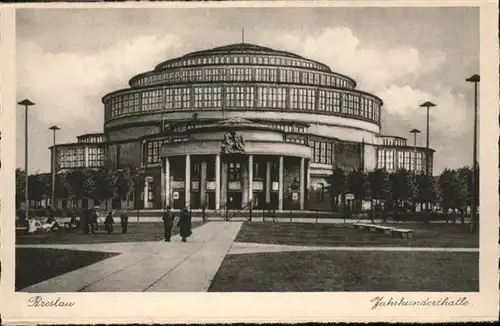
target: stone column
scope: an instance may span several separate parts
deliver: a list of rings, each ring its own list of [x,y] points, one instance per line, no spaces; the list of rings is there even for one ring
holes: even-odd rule
[[[161,208],[166,208],[166,191],[165,193],[166,188],[165,187],[166,181],[165,176],[166,178],[165,171],[165,158],[161,158],[161,171],[160,175],[161,185],[160,197],[161,201]]]
[[[242,173],[241,177],[242,193],[241,205],[242,209],[247,203],[248,199],[248,192],[249,188],[248,181],[248,174],[249,168],[247,162],[241,161]]]
[[[168,157],[166,157],[165,160],[165,205],[166,207],[172,204],[169,202],[171,201],[170,182],[170,161]]]
[[[216,210],[220,209],[221,193],[221,169],[220,154],[216,154],[215,159],[215,181],[216,185],[215,194],[215,208]]]
[[[308,207],[311,207],[309,206],[310,196],[311,180],[311,176],[310,167],[311,163],[310,159],[308,159],[306,165],[307,163],[306,174],[306,186],[305,184],[307,203]]]
[[[228,178],[227,171],[228,167],[226,162],[222,161],[221,178],[221,194],[220,198],[221,206],[224,207],[227,203],[227,194]]]
[[[85,146],[84,149],[84,166],[87,167],[89,166],[89,157],[88,152],[89,150],[87,146]]]
[[[281,211],[283,210],[283,184],[284,164],[284,160],[283,156],[280,156],[279,159],[279,182],[278,201],[278,210]]]
[[[191,155],[187,154],[185,160],[185,206],[189,208],[190,204],[191,186],[191,163],[190,156]]]
[[[201,163],[200,176],[200,182],[199,186],[200,196],[200,208],[203,208],[205,204],[206,200],[206,196],[207,176],[207,161],[202,161]]]
[[[144,195],[143,193],[144,208],[149,208],[148,201],[149,185],[148,181],[148,177],[145,177],[144,180]]]
[[[265,199],[266,197],[266,202],[270,202],[271,196],[271,177],[272,163],[271,161],[267,161],[266,164],[266,169],[265,188],[266,194]]]
[[[251,204],[253,207],[253,155],[250,154],[248,157],[248,202],[252,202],[252,204]]]
[[[299,186],[300,210],[304,210],[305,194],[305,160],[302,156],[302,158],[300,158],[300,169]]]

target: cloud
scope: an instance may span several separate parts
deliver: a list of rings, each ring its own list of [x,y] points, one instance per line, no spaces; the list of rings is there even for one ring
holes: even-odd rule
[[[467,107],[464,94],[455,94],[450,87],[444,87],[438,86],[429,91],[429,90],[414,89],[409,86],[402,86],[391,85],[383,90],[378,94],[384,101],[384,110],[397,119],[408,120],[423,120],[426,115],[426,109],[419,106],[425,99],[431,99],[437,106],[430,109],[430,116],[435,132],[444,135],[454,134],[455,136],[469,131],[462,127],[468,124]]]
[[[128,79],[139,72],[151,70],[153,65],[170,57],[169,52],[175,52],[181,45],[179,38],[173,35],[165,35],[160,37],[152,36],[142,36],[129,40],[121,40],[98,52],[83,54],[61,52],[55,53],[44,50],[40,45],[30,42],[19,42],[17,67],[18,71],[18,93],[20,97],[29,97],[36,103],[40,109],[34,111],[41,123],[64,123],[70,121],[88,120],[95,121],[96,117],[103,118],[103,107],[100,101],[102,95],[119,87],[126,87]]]
[[[361,40],[347,27],[323,29],[312,35],[304,36],[278,33],[268,39],[268,35],[262,35],[262,42],[272,42],[280,47],[326,64],[334,71],[344,74],[353,78],[358,82],[358,89],[370,92],[382,98],[384,102],[384,110],[391,116],[406,120],[413,120],[426,111],[418,107],[421,102],[429,100],[439,105],[432,112],[435,125],[439,130],[447,130],[451,126],[459,132],[465,130],[464,125],[467,121],[466,114],[466,106],[463,94],[457,94],[449,87],[438,82],[426,82],[430,80],[439,80],[438,75],[443,68],[447,58],[446,53],[438,50],[433,50],[425,52],[407,45],[388,47],[376,46]],[[420,89],[413,86],[423,82],[424,86]],[[391,129],[386,132],[391,133]]]
[[[371,91],[380,89],[380,85],[385,85],[402,81],[414,80],[425,74],[437,71],[442,65],[446,58],[446,54],[437,50],[430,53],[423,54],[418,50],[412,47],[404,45],[390,48],[382,48],[373,46],[361,41],[349,28],[331,28],[323,29],[314,35],[310,35],[302,37],[288,34],[275,36],[270,40],[277,43],[284,49],[288,49],[324,63],[331,67],[335,71],[354,77],[364,89]],[[267,35],[262,38],[267,39]]]
[[[75,142],[77,135],[92,132],[102,132],[104,117],[104,110],[101,99],[104,94],[127,86],[128,80],[138,73],[150,70],[159,62],[164,61],[177,54],[182,46],[180,39],[174,35],[165,35],[160,37],[152,36],[140,36],[127,40],[120,40],[98,51],[85,53],[69,52],[49,52],[38,44],[26,41],[18,41],[17,64],[18,99],[29,98],[37,104],[29,113],[29,152],[31,162],[36,162],[31,169],[46,171],[50,169],[50,154],[47,148],[53,142],[47,127],[56,124],[63,129],[57,133],[57,143]],[[17,113],[17,144],[22,144],[24,139],[24,112],[20,109]],[[24,151],[17,151],[17,163],[24,161]]]

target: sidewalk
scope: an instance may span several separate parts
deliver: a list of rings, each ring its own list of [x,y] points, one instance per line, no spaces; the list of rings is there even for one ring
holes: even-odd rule
[[[428,247],[384,247],[380,246],[364,247],[359,247],[337,246],[333,247],[325,246],[314,246],[292,245],[265,244],[255,243],[248,243],[234,242],[233,246],[228,254],[246,254],[259,253],[282,252],[314,251],[379,251],[402,252],[479,252],[479,248],[450,248]]]
[[[173,237],[170,243],[162,241],[79,245],[26,245],[17,247],[27,247],[101,251],[122,253],[119,255],[39,283],[21,290],[23,292],[143,292],[147,291],[162,292],[203,292],[207,291],[225,256],[229,251],[233,242],[241,227],[242,223],[208,223],[193,230],[193,234],[185,244],[181,242],[179,236]]]

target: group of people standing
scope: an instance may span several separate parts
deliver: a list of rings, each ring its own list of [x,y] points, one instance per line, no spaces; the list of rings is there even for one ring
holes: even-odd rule
[[[82,220],[83,220],[83,228],[85,235],[90,233],[95,234],[98,229],[98,214],[96,209],[89,209],[84,212]],[[105,230],[108,234],[112,233],[114,228],[114,221],[111,210],[106,216],[104,224]],[[127,233],[128,223],[129,218],[126,210],[122,210],[120,217],[121,226],[123,235]]]
[[[191,219],[191,215],[187,207],[183,208],[177,221],[171,209],[171,206],[168,206],[162,217],[164,225],[164,236],[166,242],[171,242],[172,230],[174,226],[179,227],[179,233],[182,239],[182,242],[187,242],[187,238],[192,235]],[[98,229],[98,213],[96,209],[90,209],[83,212],[82,224],[85,235],[90,233],[95,234]],[[105,231],[109,234],[113,232],[114,228],[114,219],[111,210],[106,216],[104,223]],[[122,210],[120,216],[120,222],[123,234],[127,233],[129,217],[126,210]]]
[[[179,233],[182,239],[182,242],[187,242],[187,238],[192,235],[192,230],[191,215],[187,207],[184,207],[181,212],[177,221],[171,209],[171,206],[168,206],[162,217],[164,225],[164,236],[166,242],[171,242],[172,230],[174,226],[179,227]],[[98,217],[97,210],[88,210],[84,213],[83,224],[85,234],[94,233],[98,228]],[[114,226],[114,219],[110,211],[106,216],[104,223],[106,232],[109,234],[113,232]],[[127,234],[128,222],[129,217],[125,209],[121,211],[120,218],[120,222],[123,234]]]
[[[126,211],[127,210],[122,210],[121,214],[120,215],[120,222],[122,230],[122,233],[125,234],[128,232],[128,221],[129,217]],[[106,217],[105,222],[105,228],[107,233],[109,234],[113,232],[114,224],[114,219],[112,215],[112,212],[109,212]]]
[[[191,224],[191,215],[187,207],[184,207],[181,212],[179,218],[177,222],[177,226],[178,226],[180,230],[179,232],[183,242],[187,242],[186,238],[192,235]],[[164,232],[165,242],[171,242],[172,229],[175,223],[175,216],[171,210],[171,206],[168,206],[166,211],[163,215],[164,228]]]

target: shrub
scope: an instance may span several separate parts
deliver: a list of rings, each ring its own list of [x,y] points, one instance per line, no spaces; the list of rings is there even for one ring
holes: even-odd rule
[[[47,217],[47,213],[45,209],[43,208],[36,208],[34,209],[29,209],[28,214],[30,218],[43,217]],[[16,212],[16,214],[17,218],[22,219],[26,218],[25,217],[25,210],[23,209],[18,209]]]
[[[393,214],[393,219],[396,221],[408,222],[412,221],[421,221],[425,222],[436,221],[445,221],[447,217],[447,216],[441,213],[429,212],[430,213],[422,212],[398,212],[398,214]],[[449,215],[448,218],[450,218]]]
[[[83,213],[84,209],[82,208],[57,208],[52,211],[54,217],[65,218],[70,217],[74,214],[81,217]],[[48,210],[45,208],[30,208],[28,213],[30,218],[47,218],[49,214]],[[16,217],[21,220],[24,220],[25,216],[25,209],[18,209],[16,212]]]

